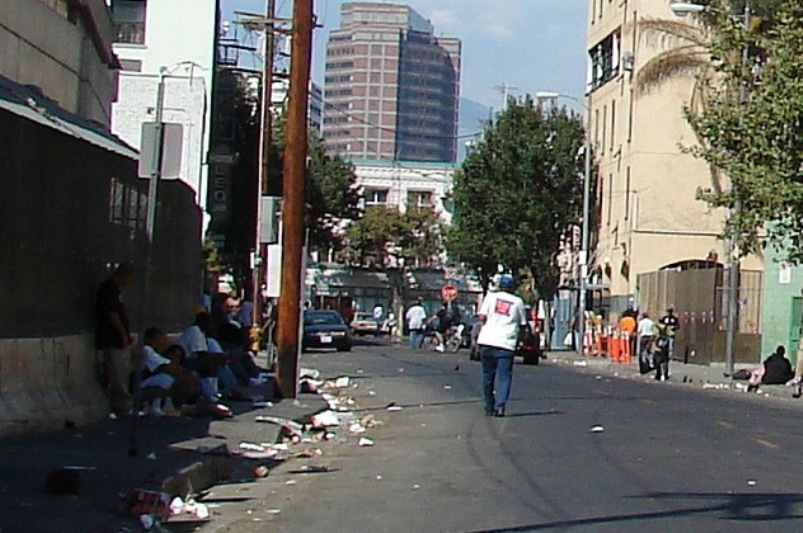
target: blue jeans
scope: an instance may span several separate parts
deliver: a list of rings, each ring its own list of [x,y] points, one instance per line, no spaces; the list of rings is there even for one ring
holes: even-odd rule
[[[512,373],[514,352],[509,350],[486,346],[480,346],[483,375],[483,388],[485,407],[486,411],[504,410],[509,397],[512,381]]]
[[[409,348],[416,350],[421,348],[423,344],[424,338],[424,331],[420,329],[416,330],[410,330],[409,335]]]

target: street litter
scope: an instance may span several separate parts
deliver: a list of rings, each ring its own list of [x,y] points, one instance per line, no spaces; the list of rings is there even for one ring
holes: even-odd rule
[[[578,360],[580,361],[574,361],[573,364],[574,366],[581,367],[586,367],[588,366],[588,362],[583,360]]]
[[[275,405],[271,402],[267,401],[254,401],[253,403],[253,407],[256,408],[271,408]]]
[[[247,451],[265,451],[265,447],[263,445],[245,441],[239,443],[239,448]]]
[[[148,531],[152,529],[156,522],[155,518],[151,515],[141,515],[139,518],[140,523],[144,530]]]
[[[322,473],[327,473],[332,471],[329,467],[316,465],[305,465],[297,469],[289,471],[290,474],[299,474]]]
[[[292,485],[296,485],[298,481],[290,479],[292,480],[287,480],[285,484],[289,486]]]
[[[361,434],[366,432],[366,429],[360,423],[357,422],[353,423],[349,426],[349,432],[353,434]]]
[[[131,495],[129,501],[131,516],[136,519],[138,519],[143,516],[149,516],[154,520],[149,527],[153,527],[155,521],[163,522],[167,521],[171,512],[170,508],[171,498],[169,494],[163,492],[141,489],[136,489]]]
[[[445,385],[443,386],[444,390],[451,390],[452,388],[452,386],[450,385]]]
[[[299,378],[306,378],[319,379],[321,375],[320,371],[316,369],[310,368],[305,368],[303,367],[299,369]]]
[[[356,372],[357,374],[361,375],[365,373],[363,369],[357,369]]]
[[[376,392],[372,390],[368,392],[369,396],[375,396],[376,394]]]
[[[382,475],[377,475],[376,478],[378,480],[382,480]]]
[[[347,376],[341,376],[336,379],[332,382],[331,382],[333,387],[336,388],[348,388],[350,384],[350,378]]]
[[[405,372],[405,368],[401,367],[403,368],[399,368],[398,371],[399,373],[403,373]]]
[[[279,417],[269,416],[258,416],[254,418],[256,422],[273,424],[283,427],[288,434],[289,437],[300,436],[303,432],[303,425],[295,421]]]
[[[147,455],[147,459],[155,461],[157,458],[155,452],[152,452]]]
[[[181,497],[175,497],[171,502],[169,507],[170,511],[170,514],[174,516],[182,513],[184,509],[185,503]]]
[[[709,383],[705,383],[702,388],[705,389],[718,389],[716,390],[728,388],[727,387],[727,385],[722,383],[716,384]]]
[[[422,487],[418,484],[414,484],[412,488],[414,489],[412,490],[418,490]]]
[[[313,416],[311,422],[313,427],[318,428],[338,427],[341,423],[341,420],[337,413],[330,410],[323,411]]]
[[[281,510],[279,509],[270,509],[266,511],[268,514],[277,515],[281,513]]]
[[[374,441],[372,439],[364,437],[361,437],[358,442],[358,446],[363,447],[370,447],[374,445]]]
[[[598,376],[600,375],[594,377],[596,378],[594,379],[598,380],[602,380],[602,376]]]
[[[269,474],[269,470],[266,466],[262,465],[260,465],[255,468],[253,473],[255,478],[264,478],[268,476]]]
[[[755,486],[757,485],[757,481],[751,479],[747,481],[748,486]]]
[[[600,425],[595,425],[597,426],[593,426],[590,430],[591,433],[599,433],[604,432],[604,427]]]
[[[401,411],[404,409],[400,406],[394,406],[396,405],[392,406],[389,406],[387,409],[388,412],[396,412]]]

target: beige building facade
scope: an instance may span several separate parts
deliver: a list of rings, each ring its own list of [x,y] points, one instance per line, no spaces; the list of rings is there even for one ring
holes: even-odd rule
[[[639,92],[636,86],[637,73],[647,62],[671,44],[639,33],[638,22],[649,18],[676,20],[666,0],[588,0],[588,36],[589,62],[588,85],[591,119],[591,134],[597,171],[596,200],[598,226],[592,260],[593,281],[609,287],[612,297],[637,294],[637,274],[655,271],[678,263],[716,258],[721,263],[725,258],[724,241],[718,238],[726,214],[725,210],[713,210],[696,198],[697,190],[715,187],[707,164],[682,150],[696,144],[695,135],[683,115],[683,109],[691,100],[695,82],[693,75],[671,78],[649,91]],[[749,258],[742,263],[745,269],[762,269],[758,258]]]

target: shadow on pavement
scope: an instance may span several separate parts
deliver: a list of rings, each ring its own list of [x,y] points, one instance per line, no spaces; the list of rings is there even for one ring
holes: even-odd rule
[[[803,514],[794,511],[803,501],[803,495],[792,493],[652,493],[635,498],[644,499],[675,500],[687,500],[691,502],[703,501],[709,503],[698,506],[688,506],[672,510],[616,515],[538,523],[506,528],[479,530],[473,533],[511,533],[575,527],[647,521],[705,515],[721,520],[728,520],[744,522],[770,522],[803,518]]]

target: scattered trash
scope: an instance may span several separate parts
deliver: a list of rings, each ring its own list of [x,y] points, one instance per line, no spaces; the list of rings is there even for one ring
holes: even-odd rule
[[[148,531],[152,529],[156,522],[154,516],[150,515],[141,515],[139,518],[140,523],[144,530]]]
[[[130,498],[130,511],[133,518],[138,519],[143,516],[149,516],[154,519],[154,523],[150,523],[152,528],[156,521],[161,522],[166,522],[170,515],[170,511],[171,498],[169,494],[157,491],[141,489],[135,489]]]
[[[109,420],[117,420],[118,417],[117,416],[114,412],[110,412],[108,416]]]
[[[412,488],[414,489],[412,490],[418,490],[422,487],[418,484],[414,484]]]
[[[207,505],[203,504],[197,504],[196,509],[194,515],[200,520],[207,520],[210,516],[210,511]]]
[[[281,510],[279,509],[270,509],[266,511],[269,514],[273,515],[277,515],[281,513]]]
[[[602,380],[602,376],[597,375],[596,377],[595,375],[595,379],[598,380]]]
[[[366,429],[360,423],[357,422],[353,423],[349,426],[349,432],[353,434],[361,434],[366,432]]]
[[[383,479],[382,475],[377,475],[376,478],[377,480],[381,480]]]
[[[183,512],[185,504],[184,500],[180,497],[175,497],[171,502],[169,507],[170,513],[173,516],[181,514]]]
[[[573,366],[582,367],[586,367],[588,366],[588,362],[584,360],[578,360],[573,362]]]
[[[388,407],[387,406],[387,411],[390,412],[396,412],[401,411],[404,409],[400,406],[393,405]]]
[[[356,372],[357,374],[361,375],[365,373],[363,369],[357,369]]]
[[[604,427],[600,425],[598,425],[591,427],[590,430],[591,433],[599,433],[604,432]]]
[[[262,465],[260,465],[255,468],[253,473],[255,478],[264,478],[268,476],[269,474],[269,470],[266,466]]]
[[[368,394],[370,395],[368,396],[375,396],[376,394],[376,392],[372,390],[370,390]]]
[[[358,446],[363,447],[370,447],[374,446],[374,442],[372,439],[365,437],[361,437],[358,442]]]
[[[320,371],[316,369],[310,368],[305,368],[303,367],[299,369],[299,378],[306,378],[319,379],[321,375]]]
[[[450,385],[445,385],[443,386],[444,390],[451,390],[452,388],[452,386]]]
[[[718,390],[727,388],[727,385],[722,383],[716,384],[709,383],[705,383],[702,388],[705,389],[714,389]]]
[[[305,465],[297,469],[289,471],[289,473],[294,474],[300,474],[323,473],[327,473],[332,471],[329,467],[316,465]]]
[[[291,486],[289,485],[296,485],[297,483],[297,481],[292,479],[287,481],[286,480],[285,485]]]
[[[333,381],[333,387],[336,388],[348,388],[350,384],[350,378],[347,376],[342,376]]]
[[[330,410],[323,411],[313,416],[311,422],[313,427],[318,428],[338,427],[341,423],[341,419],[336,413]]]
[[[151,452],[145,457],[149,460],[156,461],[157,459],[156,453],[155,452]]]
[[[747,481],[748,486],[750,486],[752,487],[757,485],[757,481],[752,479]]]
[[[265,447],[263,445],[245,441],[239,443],[239,448],[247,451],[265,451]]]
[[[404,373],[405,372],[405,368],[402,367],[398,369],[399,374],[400,373]]]

